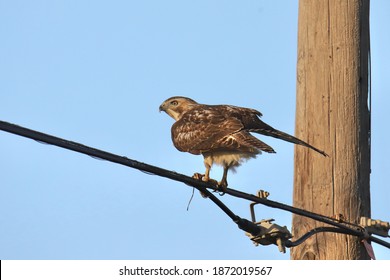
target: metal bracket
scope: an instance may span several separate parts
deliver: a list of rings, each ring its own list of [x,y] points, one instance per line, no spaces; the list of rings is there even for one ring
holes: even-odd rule
[[[366,229],[368,233],[373,234],[380,235],[378,236],[388,237],[389,235],[390,226],[389,222],[387,222],[379,220],[374,220],[370,218],[366,217],[361,217],[360,220],[360,225]]]
[[[272,223],[275,219],[264,219],[256,223],[256,219],[254,210],[254,206],[259,203],[254,202],[250,204],[250,209],[252,221],[254,223],[260,228],[260,232],[256,235],[251,235],[253,234],[247,232],[246,234],[253,242],[256,246],[261,245],[267,245],[276,244],[281,252],[285,253],[286,251],[285,241],[290,239],[292,236],[286,226],[281,226]],[[269,195],[269,192],[261,190],[257,194],[258,197],[266,199]]]
[[[254,210],[254,206],[259,203],[253,202],[250,205],[250,210],[252,222],[256,223],[255,213]],[[267,199],[267,197],[271,194],[268,192],[263,190],[259,190],[257,193],[257,197],[265,199]]]

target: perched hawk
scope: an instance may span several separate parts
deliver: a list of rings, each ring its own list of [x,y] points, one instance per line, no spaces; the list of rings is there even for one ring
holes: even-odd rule
[[[258,110],[227,105],[212,105],[200,104],[189,98],[177,96],[168,99],[162,103],[159,109],[165,112],[176,121],[171,128],[171,135],[174,146],[180,151],[198,155],[202,154],[204,158],[204,163],[206,168],[205,175],[200,175],[205,182],[210,180],[210,172],[211,166],[215,163],[223,166],[224,170],[222,180],[217,184],[225,190],[227,186],[227,176],[228,170],[237,167],[245,160],[255,157],[263,151],[269,153],[275,153],[274,149],[250,134],[252,132],[274,137],[310,148],[327,157],[326,153],[295,137],[275,129],[259,119],[262,115]]]

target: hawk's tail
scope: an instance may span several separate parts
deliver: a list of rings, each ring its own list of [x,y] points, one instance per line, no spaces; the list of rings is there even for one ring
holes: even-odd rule
[[[252,129],[249,131],[253,132],[276,138],[292,143],[304,146],[309,148],[323,155],[323,156],[327,156],[329,155],[325,152],[293,136],[283,132],[275,129],[267,125],[267,127],[266,128]]]

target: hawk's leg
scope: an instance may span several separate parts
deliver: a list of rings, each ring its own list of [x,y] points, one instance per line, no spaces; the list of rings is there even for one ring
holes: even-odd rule
[[[228,185],[227,180],[227,176],[229,168],[229,166],[224,166],[223,176],[221,180],[218,184],[218,188],[222,191],[223,194],[226,190]]]
[[[210,174],[211,166],[209,164],[205,163],[206,171],[205,169],[205,174],[203,180],[207,182],[210,180]]]
[[[205,163],[206,169],[204,177],[202,179],[203,181],[208,182],[215,186],[219,185],[217,184],[219,183],[215,180],[210,178],[210,173],[211,167],[210,165]]]

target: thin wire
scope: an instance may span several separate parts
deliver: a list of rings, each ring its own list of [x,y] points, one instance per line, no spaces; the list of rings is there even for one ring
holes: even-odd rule
[[[119,164],[136,169],[140,170],[148,174],[150,173],[173,180],[185,183],[196,188],[208,197],[219,207],[242,229],[248,232],[255,233],[259,231],[258,227],[246,219],[242,219],[236,215],[219,200],[209,192],[207,188],[218,190],[216,186],[172,171],[133,160],[123,156],[119,156],[108,152],[83,145],[79,143],[67,140],[2,121],[0,121],[0,130],[63,148]],[[329,224],[344,230],[350,234],[363,237],[367,234],[364,228],[358,225],[346,222],[341,223],[335,219],[270,200],[261,198],[229,188],[224,192],[230,195],[275,208],[287,211],[299,215],[308,217],[321,222]],[[382,245],[386,244],[390,245],[382,240],[368,235],[368,239]]]
[[[189,201],[187,205],[187,211],[189,211],[189,208],[194,196],[195,190],[195,188],[193,188],[192,191],[192,193]]]

